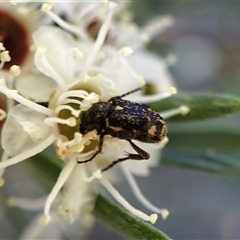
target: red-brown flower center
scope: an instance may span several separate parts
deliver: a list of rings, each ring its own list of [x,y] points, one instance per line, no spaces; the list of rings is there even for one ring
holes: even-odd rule
[[[10,62],[6,62],[4,66],[4,69],[8,69],[13,65],[17,65],[22,66],[22,65],[26,59],[27,56],[29,51],[29,44],[30,46],[28,32],[24,25],[17,19],[12,15],[10,13],[3,10],[0,10],[0,42],[2,42],[3,43],[5,48],[9,51],[9,55],[11,56],[11,60]]]

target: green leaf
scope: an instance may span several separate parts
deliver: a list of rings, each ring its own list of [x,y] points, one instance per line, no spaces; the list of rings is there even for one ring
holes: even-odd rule
[[[98,220],[119,233],[123,235],[129,239],[148,240],[152,239],[157,240],[157,239],[166,240],[170,239],[166,235],[153,227],[149,224],[135,217],[127,212],[121,208],[115,205],[100,195],[98,195],[93,213],[93,214]]]
[[[148,103],[156,112],[161,112],[175,108],[185,105],[189,107],[191,111],[187,115],[183,116],[181,115],[177,115],[168,119],[168,121],[186,121],[201,120],[220,116],[236,112],[240,110],[240,98],[234,96],[214,95],[199,94],[199,95],[194,94],[188,95],[182,95],[178,94],[157,102]]]
[[[106,199],[102,196],[98,195],[96,201],[95,207],[93,211],[94,216],[99,220],[105,225],[109,227],[130,239],[155,239],[168,240],[169,238],[163,233],[153,227],[149,224],[135,217],[121,208],[112,203]],[[61,164],[59,164],[60,160],[53,159],[54,154],[52,154],[52,160],[51,157],[51,152],[47,152],[49,153],[40,154],[34,157],[30,161],[30,166],[35,172],[43,183],[50,189],[56,181],[59,174],[62,168]]]
[[[240,176],[240,161],[239,157],[240,151],[240,131],[236,131],[239,124],[239,116],[235,114],[235,115],[223,117],[222,118],[210,120],[202,122],[194,122],[186,124],[169,124],[169,134],[168,136],[170,140],[166,147],[164,148],[161,161],[161,164],[201,171],[205,171],[215,173],[236,176]]]

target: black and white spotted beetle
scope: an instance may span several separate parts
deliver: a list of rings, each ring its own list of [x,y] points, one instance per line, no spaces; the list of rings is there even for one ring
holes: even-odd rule
[[[89,160],[81,161],[77,163],[85,163],[94,159],[102,151],[102,147],[105,135],[107,135],[128,141],[132,147],[138,154],[127,153],[126,157],[115,160],[108,166],[101,171],[105,171],[119,162],[122,162],[129,159],[138,160],[147,160],[151,156],[132,142],[132,139],[147,143],[156,143],[161,141],[167,134],[167,127],[165,122],[159,114],[151,109],[148,105],[137,103],[122,99],[122,97],[142,89],[139,88],[122,95],[114,97],[105,102],[100,102],[93,104],[91,108],[84,112],[81,119],[80,128],[80,133],[84,135],[95,129],[100,137],[99,141],[98,149]]]

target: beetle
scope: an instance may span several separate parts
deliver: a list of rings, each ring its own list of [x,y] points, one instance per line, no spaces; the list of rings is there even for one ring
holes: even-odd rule
[[[96,130],[99,137],[98,149],[89,160],[82,161],[78,161],[78,163],[85,163],[93,160],[102,150],[104,136],[109,135],[116,138],[126,140],[138,154],[126,153],[126,157],[115,160],[108,166],[101,171],[105,171],[118,163],[129,159],[138,160],[147,160],[151,156],[131,141],[136,140],[147,143],[156,143],[161,141],[167,135],[167,125],[161,116],[147,105],[122,99],[123,97],[142,89],[138,88],[123,95],[112,97],[106,102],[102,102],[94,103],[88,110],[83,113],[79,129],[80,133],[84,135],[93,130]]]

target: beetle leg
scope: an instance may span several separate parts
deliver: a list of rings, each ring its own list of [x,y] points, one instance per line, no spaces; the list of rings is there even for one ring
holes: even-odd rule
[[[102,133],[100,136],[99,141],[98,149],[92,156],[92,157],[86,160],[82,161],[78,161],[76,162],[80,164],[82,163],[86,163],[92,161],[100,152],[101,154],[102,149],[104,136],[106,134]]]
[[[135,159],[137,160],[142,160],[146,159],[145,160],[149,159],[150,155],[142,149],[133,143],[131,140],[127,140],[133,148],[138,154],[140,157],[143,157],[140,159]],[[132,155],[137,155],[137,154],[129,154],[129,156]],[[132,158],[134,159],[136,158]]]
[[[131,140],[127,140],[133,148],[138,154],[131,154],[126,152],[127,156],[128,157],[122,158],[121,158],[112,162],[112,163],[100,171],[102,171],[102,172],[107,170],[117,164],[117,163],[125,161],[129,159],[136,160],[145,160],[149,159],[150,155],[146,152],[133,143],[132,144]]]

